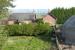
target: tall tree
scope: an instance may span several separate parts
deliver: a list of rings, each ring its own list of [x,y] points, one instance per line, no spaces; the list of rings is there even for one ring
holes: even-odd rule
[[[8,16],[8,9],[9,7],[13,7],[12,1],[14,0],[0,0],[0,18]]]
[[[75,7],[74,7],[67,9],[61,8],[57,8],[53,9],[50,13],[56,17],[57,19],[57,23],[59,24],[63,24],[67,19],[73,15],[75,15]]]

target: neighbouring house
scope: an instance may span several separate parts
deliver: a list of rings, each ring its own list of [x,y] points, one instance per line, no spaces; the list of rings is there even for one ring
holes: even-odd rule
[[[50,26],[55,26],[56,22],[56,18],[54,16],[50,15],[45,15],[43,18],[43,22],[45,23],[49,23]]]
[[[0,25],[6,25],[8,20],[7,18],[2,18],[4,19],[0,19]]]
[[[17,20],[13,19],[12,20],[8,19],[8,24],[10,25],[15,24]]]
[[[7,20],[0,20],[0,25],[3,25],[7,24]]]
[[[8,24],[14,24],[16,21],[20,23],[18,24],[24,23],[28,24],[34,22],[35,22],[36,18],[36,17],[35,13],[14,13],[12,14],[11,14],[9,18],[10,20],[9,19]]]

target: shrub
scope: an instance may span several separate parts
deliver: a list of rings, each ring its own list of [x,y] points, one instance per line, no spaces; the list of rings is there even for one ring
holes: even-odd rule
[[[47,24],[42,23],[39,23],[35,24],[24,24],[20,25],[16,24],[12,25],[7,25],[6,28],[7,32],[8,30],[8,35],[28,35],[26,36],[35,35],[44,34],[48,34],[49,33],[51,29],[49,25]]]
[[[33,35],[33,32],[34,28],[32,24],[23,24],[21,25],[15,24],[13,25],[7,25],[6,28],[8,32],[8,35]]]
[[[37,18],[36,23],[43,23],[43,19],[38,19]]]
[[[40,34],[47,34],[51,32],[52,30],[52,29],[49,25],[45,23],[46,24],[42,23],[38,23],[36,26],[34,33],[35,31],[35,35]]]
[[[34,31],[35,25],[31,24],[25,24],[23,30],[25,31],[21,33],[24,33],[26,35],[33,35],[34,33]]]

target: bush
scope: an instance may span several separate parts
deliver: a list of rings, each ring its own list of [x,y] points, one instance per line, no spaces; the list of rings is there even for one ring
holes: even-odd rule
[[[45,35],[43,34],[48,35],[52,30],[52,28],[47,24],[39,23],[36,25],[35,32],[34,30],[35,35],[38,34],[42,34]]]
[[[24,24],[20,25],[16,24],[12,25],[7,25],[6,28],[7,32],[8,30],[8,35],[28,35],[26,36],[35,35],[44,34],[48,34],[50,31],[51,30],[49,25],[48,24],[38,23],[36,24]]]
[[[44,19],[38,19],[37,18],[36,23],[44,23],[43,20]]]

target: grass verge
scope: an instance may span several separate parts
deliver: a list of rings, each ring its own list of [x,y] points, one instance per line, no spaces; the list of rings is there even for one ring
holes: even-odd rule
[[[13,37],[9,37],[8,39],[2,48],[2,50],[50,50],[51,46],[50,38],[41,36],[41,37],[27,36],[15,36]]]

